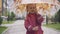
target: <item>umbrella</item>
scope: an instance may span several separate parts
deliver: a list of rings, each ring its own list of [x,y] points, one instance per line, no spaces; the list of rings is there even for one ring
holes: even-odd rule
[[[56,12],[56,9],[53,9],[57,7],[54,6],[57,5],[53,3],[57,1],[49,0],[19,0],[21,1],[17,0],[18,4],[17,6],[19,10],[20,8],[21,11],[24,10],[27,4],[36,4],[38,12],[40,9],[43,9],[42,14],[43,12],[45,16],[45,14],[49,15],[53,13],[50,12],[53,12],[55,10]],[[51,9],[54,8],[52,9],[54,10],[49,10]],[[54,12],[54,14],[55,14],[55,13]]]
[[[51,4],[52,2],[52,0],[22,0],[21,3],[21,4],[25,4],[36,3],[47,3]]]

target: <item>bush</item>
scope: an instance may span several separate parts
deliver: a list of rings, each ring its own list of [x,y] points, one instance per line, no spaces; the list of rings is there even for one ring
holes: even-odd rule
[[[15,15],[14,12],[11,12],[11,20],[14,20],[15,19]]]
[[[60,3],[60,0],[58,0],[59,1]]]
[[[15,20],[15,16],[14,12],[11,12],[11,14],[8,14],[8,16],[7,21],[11,21]]]
[[[60,23],[60,10],[56,13],[55,17],[55,21]]]
[[[3,20],[3,19],[0,15],[0,26],[2,24]]]

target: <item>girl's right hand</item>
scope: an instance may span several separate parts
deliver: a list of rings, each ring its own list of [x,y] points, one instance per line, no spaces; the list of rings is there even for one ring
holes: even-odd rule
[[[35,27],[34,26],[32,30],[37,31],[38,30],[38,26]]]

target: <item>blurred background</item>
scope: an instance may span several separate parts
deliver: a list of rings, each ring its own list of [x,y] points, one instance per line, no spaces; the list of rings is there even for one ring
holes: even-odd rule
[[[23,22],[23,23],[21,27],[23,27],[23,24],[24,24],[24,20],[26,16],[27,15],[26,6],[27,4],[30,4],[33,3],[36,4],[36,7],[39,14],[41,14],[43,16],[43,18],[45,18],[42,25],[44,26],[43,29],[44,30],[44,27],[49,27],[49,28],[57,29],[57,30],[60,30],[60,0],[0,0],[0,28],[4,28],[4,29],[2,29],[2,31],[1,31],[1,29],[0,30],[1,31],[1,34],[6,29],[11,27],[11,24],[14,24],[16,22],[16,24],[19,24],[20,25],[20,23],[22,23]],[[4,32],[4,34],[7,32]],[[56,32],[55,34],[57,34]],[[60,33],[57,33],[60,34]],[[8,24],[8,25],[7,24]],[[6,27],[5,27],[6,26]],[[18,28],[18,27],[17,27]],[[12,29],[13,29],[13,28]],[[52,30],[52,29],[51,29]],[[13,32],[14,32],[14,31]],[[59,32],[60,32],[60,31]],[[48,32],[47,32],[48,33]],[[50,32],[49,32],[50,33]],[[53,32],[54,33],[54,32]]]

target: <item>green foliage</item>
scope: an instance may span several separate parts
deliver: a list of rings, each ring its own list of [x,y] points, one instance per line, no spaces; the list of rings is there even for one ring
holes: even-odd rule
[[[48,16],[46,14],[46,24],[48,24]]]
[[[60,10],[56,13],[55,17],[55,21],[60,23]]]
[[[45,25],[46,24],[42,25],[50,28],[53,28],[59,30],[60,30],[60,24],[58,23],[56,24],[51,24]]]
[[[11,21],[15,19],[15,15],[12,11],[11,14],[8,14],[8,19],[6,20]]]
[[[60,3],[60,0],[58,0],[59,1]]]
[[[9,13],[8,16],[7,21],[9,21],[11,16],[10,15]]]
[[[2,23],[3,19],[0,15],[0,26]]]
[[[11,15],[9,11],[7,11],[7,16],[10,15]]]
[[[12,11],[11,13],[11,17],[14,18],[15,16],[15,15]]]
[[[12,11],[11,13],[11,20],[14,20],[15,16],[15,15]]]
[[[4,26],[0,26],[0,34],[2,34],[3,31],[7,29],[8,28]]]
[[[15,22],[13,21],[6,21],[4,20],[2,24],[11,24]]]

